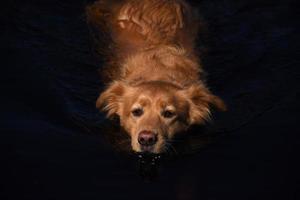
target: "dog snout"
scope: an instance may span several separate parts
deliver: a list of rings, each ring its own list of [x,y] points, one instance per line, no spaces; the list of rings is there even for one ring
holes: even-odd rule
[[[139,144],[143,146],[150,146],[154,145],[157,141],[157,136],[154,132],[150,131],[143,131],[139,133],[138,140]]]

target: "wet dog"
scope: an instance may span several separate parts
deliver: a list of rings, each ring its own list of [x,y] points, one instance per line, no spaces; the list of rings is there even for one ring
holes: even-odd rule
[[[184,0],[100,0],[87,7],[87,22],[98,31],[98,35],[105,45],[101,50],[103,55],[106,59],[106,66],[102,72],[107,82],[107,87],[100,95],[96,102],[96,107],[106,112],[108,117],[119,116],[120,124],[130,136],[132,149],[136,152],[162,153],[167,149],[175,134],[186,131],[192,124],[202,124],[210,118],[212,106],[220,110],[226,110],[225,105],[220,98],[212,94],[205,84],[201,77],[203,72],[194,47],[198,29],[198,21],[195,11]]]

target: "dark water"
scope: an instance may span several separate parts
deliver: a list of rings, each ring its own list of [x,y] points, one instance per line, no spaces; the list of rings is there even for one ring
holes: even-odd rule
[[[227,113],[216,113],[214,118],[215,124],[205,128],[213,137],[203,136],[202,129],[195,129],[184,150],[174,150],[175,157],[162,160],[155,181],[145,182],[139,175],[139,162],[136,156],[119,153],[107,140],[108,131],[104,116],[95,109],[94,104],[102,86],[97,71],[101,67],[101,63],[93,53],[91,40],[84,16],[84,7],[89,1],[30,0],[18,1],[9,0],[1,4],[1,80],[0,113],[1,191],[1,199],[203,199],[211,200],[220,199],[299,199],[299,150],[299,90],[299,32],[295,25],[299,16],[295,1],[221,0],[204,0],[192,3],[199,9],[206,26],[200,36],[199,49],[203,54],[203,63],[208,75],[208,84],[214,92],[224,98],[230,108]],[[211,144],[201,148],[208,140],[214,140]]]

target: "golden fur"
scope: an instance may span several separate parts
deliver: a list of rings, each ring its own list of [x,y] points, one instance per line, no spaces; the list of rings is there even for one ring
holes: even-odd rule
[[[194,50],[194,46],[197,33],[197,19],[195,13],[188,4],[180,0],[100,0],[87,7],[87,18],[89,23],[108,37],[107,49],[103,52],[107,59],[107,65],[104,73],[109,84],[107,88],[99,97],[96,103],[96,107],[107,112],[108,118],[117,114],[120,118],[121,125],[131,137],[133,150],[138,152],[142,150],[137,138],[142,131],[150,131],[156,134],[158,138],[157,142],[149,151],[156,153],[164,152],[168,142],[177,133],[186,130],[191,124],[202,124],[209,118],[211,105],[221,110],[225,110],[225,106],[222,100],[210,92],[201,79],[202,68]],[[141,116],[134,116],[133,112],[137,110],[142,112]]]

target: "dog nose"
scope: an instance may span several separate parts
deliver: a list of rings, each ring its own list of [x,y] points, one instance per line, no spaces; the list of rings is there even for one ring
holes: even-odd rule
[[[140,133],[138,137],[138,140],[139,144],[143,145],[144,146],[150,146],[154,145],[157,141],[157,135],[150,131],[144,131],[140,132]]]

